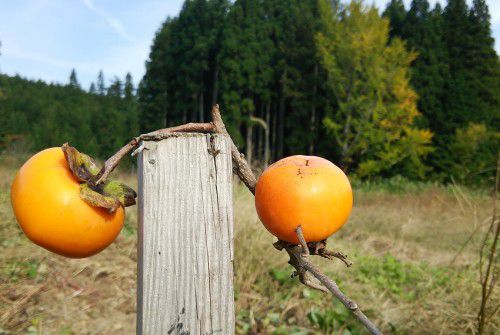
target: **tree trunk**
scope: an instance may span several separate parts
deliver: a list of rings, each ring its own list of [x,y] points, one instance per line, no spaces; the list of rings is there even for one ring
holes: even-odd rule
[[[310,138],[309,149],[309,155],[313,155],[315,150],[316,128],[316,105],[317,87],[318,65],[316,64],[314,68],[314,80],[313,93],[313,97],[311,105],[310,126],[311,140]]]
[[[253,126],[251,118],[252,118],[253,114],[252,110],[250,108],[249,112],[249,116],[247,121],[246,142],[246,146],[245,144],[246,149],[246,153],[245,155],[248,162],[251,167],[252,161],[252,155],[253,145],[252,141],[253,133]]]
[[[217,62],[215,62],[215,67],[213,76],[212,93],[212,98],[211,105],[210,107],[214,106],[217,102],[218,92],[218,78],[219,72]]]
[[[274,161],[278,160],[277,159],[277,133],[278,115],[276,111],[276,102],[273,109],[274,111],[272,114],[272,156]]]
[[[263,118],[257,117],[252,117],[252,121],[257,124],[258,124],[260,129],[261,127],[264,132],[265,142],[265,148],[269,148],[269,125]],[[267,168],[267,162],[266,158],[269,150],[264,149],[265,153],[264,154],[264,164]]]
[[[190,118],[189,122],[196,122],[197,117],[198,101],[198,94],[193,94],[192,99],[192,104],[190,110]]]
[[[202,90],[199,95],[199,99],[198,114],[198,121],[200,122],[204,122],[204,97],[203,90]]]
[[[258,127],[255,136],[255,140],[254,147],[256,148],[255,153],[255,155],[260,163],[262,163],[264,159],[264,139],[263,141],[264,135],[264,129],[261,128],[263,127]],[[259,108],[258,118],[264,120],[263,115],[263,105],[264,104],[260,103],[258,104]]]
[[[164,114],[164,126],[166,127],[170,126],[168,124],[169,119],[168,121],[168,108],[165,108],[165,110],[163,114]]]
[[[350,142],[350,131],[351,117],[350,113],[349,113],[346,118],[345,124],[344,125],[343,132],[344,140],[342,145],[341,146],[341,159],[342,169],[346,172],[351,163]]]
[[[277,158],[280,159],[283,157],[284,153],[284,140],[285,118],[285,99],[283,89],[281,91],[281,95],[279,101],[278,129],[277,140],[278,141],[277,146]]]
[[[266,105],[266,118],[267,128],[265,131],[265,139],[264,158],[264,168],[267,168],[270,158],[270,130],[271,122],[270,104],[269,101]]]
[[[182,111],[182,124],[183,124],[187,123],[187,119],[188,115],[187,117],[188,114],[186,109],[184,108]]]

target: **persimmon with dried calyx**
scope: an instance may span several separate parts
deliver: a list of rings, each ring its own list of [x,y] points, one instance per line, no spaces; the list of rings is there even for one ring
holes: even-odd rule
[[[53,252],[67,257],[78,258],[86,257],[96,254],[113,242],[123,226],[125,215],[124,206],[135,203],[135,192],[124,185],[114,182],[107,182],[101,185],[93,185],[91,181],[99,171],[93,159],[66,144],[62,147],[55,147],[44,150],[31,157],[20,169],[16,175],[11,188],[11,202],[15,216],[21,228],[31,241]]]
[[[343,171],[331,162],[321,157],[296,155],[284,158],[269,166],[262,174],[258,180],[255,193],[255,204],[258,215],[263,224],[270,232],[281,240],[293,243],[298,243],[296,229],[300,225],[306,242],[318,242],[324,240],[340,229],[347,220],[352,210],[353,198],[350,183]]]

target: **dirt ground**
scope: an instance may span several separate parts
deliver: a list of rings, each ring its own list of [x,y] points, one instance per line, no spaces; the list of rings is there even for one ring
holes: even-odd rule
[[[352,296],[386,334],[474,334],[476,317],[480,299],[478,277],[478,252],[484,230],[491,220],[492,201],[486,192],[473,192],[460,187],[425,186],[396,192],[360,188],[355,190],[355,209],[348,224],[328,241],[330,246],[346,252],[354,262],[354,266],[348,269],[338,262],[316,261],[334,279],[347,294]],[[57,256],[29,242],[17,226],[10,207],[9,187],[19,163],[15,158],[3,157],[0,161],[0,334],[135,334],[136,264],[136,208],[128,209],[125,228],[110,247],[94,257],[77,260]],[[277,251],[271,245],[274,240],[257,220],[252,197],[243,187],[235,185],[234,199],[235,211],[235,291],[237,314],[237,333],[242,334],[358,334],[365,333],[344,308],[329,297],[303,287],[289,277],[292,271],[284,254]],[[500,333],[498,313],[492,317],[488,333]],[[134,176],[122,174],[121,178],[134,186]],[[492,299],[498,306],[499,298],[497,291]]]

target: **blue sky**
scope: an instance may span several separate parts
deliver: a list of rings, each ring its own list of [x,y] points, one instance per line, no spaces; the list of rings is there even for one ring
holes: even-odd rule
[[[96,79],[99,70],[103,69],[107,80],[115,76],[124,77],[127,71],[132,73],[136,84],[144,73],[144,63],[148,56],[151,43],[155,33],[167,16],[175,16],[182,6],[183,0],[14,0],[0,0],[0,40],[2,44],[0,51],[0,72],[12,75],[17,74],[32,79],[42,79],[46,81],[63,83],[67,82],[71,69],[76,68],[79,80],[85,89]],[[492,27],[496,41],[496,50],[500,53],[500,0],[488,0],[492,19]],[[387,0],[373,0],[364,3],[374,3],[380,8],[384,8]],[[437,0],[429,0],[433,5]],[[407,4],[412,0],[404,0]],[[442,5],[447,0],[441,0]]]

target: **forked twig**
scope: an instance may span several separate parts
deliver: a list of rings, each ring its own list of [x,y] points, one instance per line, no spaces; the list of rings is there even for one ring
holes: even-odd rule
[[[94,184],[99,184],[105,181],[109,175],[118,165],[121,160],[131,151],[138,146],[141,141],[146,140],[159,140],[163,139],[170,134],[176,132],[196,132],[205,133],[214,132],[214,125],[211,123],[189,123],[183,125],[166,128],[144,134],[134,138],[113,155],[107,159],[102,168],[96,177]]]
[[[293,266],[295,269],[300,281],[305,285],[318,290],[332,293],[337,299],[341,301],[344,306],[349,309],[364,326],[369,330],[371,334],[382,334],[369,318],[361,311],[356,303],[345,295],[334,281],[324,274],[308,259],[310,254],[310,247],[305,243],[306,242],[300,225],[296,230],[297,236],[301,244],[297,245],[282,241],[278,241],[273,245],[279,250],[285,249],[290,258],[289,264]],[[311,275],[315,277],[319,282],[319,284],[312,281],[311,279]]]
[[[208,123],[191,123],[162,129],[140,135],[134,138],[109,158],[106,161],[95,179],[94,184],[99,184],[105,181],[109,175],[118,165],[120,161],[144,140],[152,140],[157,141],[166,138],[169,134],[177,132],[217,133],[226,135],[231,138],[226,129],[220,113],[219,106],[215,105],[212,109],[211,114],[212,118],[212,122]],[[254,194],[255,192],[256,179],[250,167],[231,139],[231,151],[234,167],[234,171],[251,192]]]
[[[304,285],[325,292],[330,292],[343,303],[372,334],[382,334],[359,308],[357,304],[343,294],[335,282],[324,274],[307,258],[311,255],[317,255],[329,259],[338,258],[348,267],[352,264],[342,252],[334,252],[326,250],[326,241],[307,243],[303,235],[301,225],[296,230],[300,245],[279,241],[273,244],[278,251],[285,249],[290,258],[289,263],[296,269],[295,274]],[[215,105],[211,110],[212,122],[208,123],[191,123],[179,126],[162,129],[149,133],[141,135],[133,139],[107,160],[95,180],[96,184],[103,182],[116,167],[122,158],[135,148],[144,140],[160,140],[175,132],[191,132],[214,133],[226,135],[231,139],[231,152],[234,172],[254,195],[257,180],[247,161],[239,151],[229,135],[226,129],[220,113],[219,106]]]

